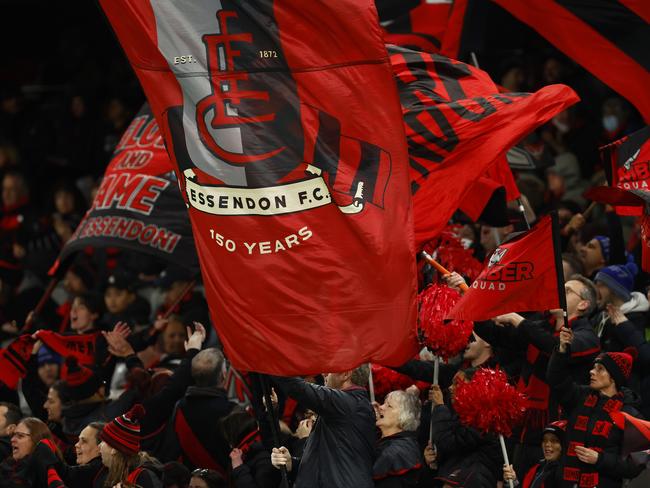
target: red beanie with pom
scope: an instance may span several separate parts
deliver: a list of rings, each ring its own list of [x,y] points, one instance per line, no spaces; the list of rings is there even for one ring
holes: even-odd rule
[[[140,450],[140,421],[143,417],[145,413],[144,407],[140,404],[136,404],[126,413],[116,418],[105,426],[100,435],[101,440],[115,449],[127,455],[136,455]]]

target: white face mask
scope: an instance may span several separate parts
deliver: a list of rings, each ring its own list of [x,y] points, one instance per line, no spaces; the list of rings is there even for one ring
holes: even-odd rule
[[[464,249],[470,249],[473,244],[473,240],[466,238],[461,238],[460,242]]]
[[[619,126],[619,122],[617,116],[613,115],[605,115],[607,116],[603,116],[602,121],[603,127],[609,132],[613,132],[617,130]]]
[[[565,134],[570,131],[570,126],[556,118],[552,118],[552,124],[556,127],[559,132]]]

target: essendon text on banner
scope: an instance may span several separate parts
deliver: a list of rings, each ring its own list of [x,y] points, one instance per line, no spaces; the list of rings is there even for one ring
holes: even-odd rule
[[[155,254],[164,259],[183,262],[186,266],[197,267],[190,227],[177,186],[177,179],[168,157],[159,127],[146,103],[124,133],[117,146],[89,210],[63,249],[59,259],[64,260],[73,253],[88,246],[103,247],[109,246],[122,247]]]
[[[158,45],[177,77],[185,95],[183,107],[171,108],[167,115],[173,141],[173,149],[185,180],[180,183],[188,205],[204,213],[222,216],[269,216],[296,213],[334,204],[345,214],[361,213],[368,202],[382,208],[390,171],[390,155],[374,144],[341,134],[341,125],[336,118],[315,107],[302,103],[297,96],[295,83],[285,64],[281,50],[266,33],[235,11],[221,8],[222,3],[214,1],[214,17],[192,18],[195,36],[181,35],[168,15],[173,6],[162,3],[153,5],[158,17]],[[177,45],[188,45],[188,54],[178,53]],[[197,75],[207,66],[209,82]]]

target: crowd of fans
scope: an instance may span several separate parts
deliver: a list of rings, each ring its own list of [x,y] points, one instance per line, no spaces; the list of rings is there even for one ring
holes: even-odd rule
[[[59,355],[37,340],[18,388],[0,385],[0,486],[67,487],[279,487],[285,477],[295,487],[494,487],[514,480],[525,487],[620,487],[626,479],[642,478],[643,464],[621,455],[622,434],[609,415],[618,410],[641,418],[650,416],[649,277],[640,271],[640,231],[633,221],[619,218],[611,208],[599,206],[586,217],[584,190],[605,180],[596,149],[641,127],[639,117],[625,100],[608,92],[557,52],[540,56],[537,65],[513,55],[490,70],[495,80],[508,91],[527,91],[552,83],[566,83],[578,90],[584,101],[557,116],[521,143],[536,161],[538,169],[515,174],[530,218],[556,209],[560,214],[568,323],[550,312],[504,315],[477,324],[463,356],[441,365],[439,386],[396,390],[371,405],[368,396],[368,367],[305,378],[269,378],[273,389],[272,406],[262,400],[264,378],[237,375],[249,398],[226,391],[226,365],[200,286],[184,268],[115,248],[89,249],[78,255],[38,316],[27,318],[44,293],[49,268],[83,216],[119,138],[143,100],[136,87],[133,96],[79,89],[117,65],[111,84],[137,87],[117,52],[110,55],[105,66],[98,61],[56,94],[43,89],[36,94],[17,83],[0,84],[0,337],[5,347],[23,332],[44,329],[65,335],[98,334],[93,365]],[[477,368],[499,366],[527,398],[526,416],[507,444],[514,463],[504,466],[497,438],[462,424],[452,407],[456,383],[470,380]],[[513,209],[511,226],[493,229],[456,214],[464,243],[485,262],[508,232],[524,229],[525,221]],[[431,383],[433,364],[426,353],[396,369],[416,381]],[[457,273],[437,278],[456,288],[464,278]],[[40,82],[47,84],[47,65],[43,66]],[[273,430],[273,418],[280,418],[280,432]]]

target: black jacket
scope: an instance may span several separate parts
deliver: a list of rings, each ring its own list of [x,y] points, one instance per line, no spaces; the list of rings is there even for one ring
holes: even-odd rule
[[[561,483],[560,478],[560,465],[559,461],[550,461],[542,460],[531,468],[526,474],[522,481],[522,488],[559,488]]]
[[[466,488],[479,488],[496,486],[497,481],[500,477],[503,463],[499,446],[495,436],[489,434],[485,435],[474,429],[461,424],[457,415],[452,408],[446,405],[438,405],[434,408],[432,418],[433,438],[438,454],[437,460],[439,468],[436,478],[453,486],[462,486]]]
[[[298,466],[293,468],[297,473],[294,488],[373,488],[372,472],[375,438],[375,416],[365,389],[360,387],[354,387],[344,390],[339,390],[308,383],[299,378],[273,377],[276,384],[289,396],[293,398],[306,408],[310,408],[318,414],[318,418],[306,443],[303,454]]]
[[[230,413],[236,404],[228,400],[225,390],[220,387],[206,387],[190,386],[187,390],[185,396],[178,402],[164,442],[159,449],[160,460],[164,462],[181,459],[189,469],[206,468],[217,470],[224,476],[230,463],[229,455],[230,449],[220,429],[219,420]]]
[[[565,445],[569,446],[563,453],[560,464],[562,482],[560,486],[564,488],[572,488],[576,482],[581,486],[597,486],[601,488],[620,488],[624,478],[634,478],[643,470],[643,466],[636,466],[629,458],[624,460],[620,455],[623,433],[612,421],[610,413],[614,411],[623,411],[638,417],[642,416],[635,407],[640,403],[635,393],[622,387],[617,394],[610,398],[587,386],[578,385],[566,373],[569,355],[555,350],[549,362],[547,376],[549,384],[553,387],[568,419]],[[584,445],[599,451],[598,460],[594,466],[580,462],[571,447],[575,445]]]
[[[280,471],[272,466],[270,458],[271,454],[263,445],[261,442],[255,442],[243,456],[243,464],[232,471],[232,480],[235,488],[276,488],[280,480]]]
[[[523,363],[517,389],[526,395],[527,408],[519,437],[520,442],[528,445],[539,446],[541,442],[541,433],[545,425],[558,418],[558,405],[546,380],[546,372],[549,358],[555,346],[560,342],[552,324],[544,320],[525,320],[521,321],[518,327],[508,326],[498,326],[492,321],[475,322],[475,333],[493,346],[500,346],[525,352],[525,359]],[[565,372],[572,376],[578,381],[586,381],[593,359],[600,350],[599,341],[592,328],[590,322],[585,318],[579,317],[568,322],[574,333],[570,361]]]
[[[614,328],[614,333],[624,347],[632,347],[637,350],[638,356],[634,362],[635,368],[639,371],[640,379],[640,389],[642,402],[641,411],[646,418],[650,418],[650,344],[646,341],[644,336],[633,323],[627,321],[622,323]]]
[[[373,477],[376,488],[404,488],[415,487],[418,483],[423,465],[422,453],[414,432],[403,431],[391,436],[380,439],[377,448],[376,457],[373,467]]]
[[[189,349],[178,367],[160,391],[150,397],[142,399],[137,398],[135,402],[141,402],[147,413],[141,421],[140,429],[141,441],[141,450],[158,457],[158,452],[164,439],[165,428],[174,411],[177,401],[181,399],[192,382],[191,369],[191,361],[200,352],[196,349]],[[138,367],[145,368],[137,356],[133,355],[126,359],[128,370]]]

